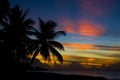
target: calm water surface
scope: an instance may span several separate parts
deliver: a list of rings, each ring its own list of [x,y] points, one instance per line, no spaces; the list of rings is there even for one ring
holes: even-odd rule
[[[100,76],[104,77],[108,79],[116,79],[120,80],[120,71],[93,71],[89,70],[91,71],[87,70],[84,70],[80,71],[51,71],[54,72],[65,74],[72,74],[83,75],[96,76]]]

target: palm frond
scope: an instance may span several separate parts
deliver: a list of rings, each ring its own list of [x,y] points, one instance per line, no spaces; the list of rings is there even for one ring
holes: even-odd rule
[[[35,36],[39,34],[36,32],[30,31],[26,31],[26,34],[32,36],[30,35],[35,35]]]
[[[54,47],[58,48],[60,50],[64,50],[64,48],[62,44],[56,41],[48,41],[48,43]]]
[[[21,19],[26,19],[24,18],[28,15],[29,11],[28,8],[27,11],[26,9],[24,13],[22,13]],[[22,21],[23,21],[24,20],[22,20]]]
[[[4,19],[6,19],[7,14],[10,9],[10,5],[8,1],[9,0],[0,0],[0,23],[1,25],[1,21]]]
[[[1,25],[7,28],[10,26],[9,23],[5,22],[6,21],[1,21]]]
[[[57,26],[56,22],[55,22],[51,20],[50,20],[46,22],[46,26],[50,26],[54,28],[55,27]]]
[[[54,31],[56,26],[58,25],[54,22],[55,21],[50,20],[45,23],[45,26],[46,30],[45,28],[46,33],[49,33],[50,31]]]
[[[42,44],[41,46],[40,53],[43,57],[45,60],[49,59],[50,56],[48,46],[46,44]]]
[[[37,48],[34,53],[32,58],[30,64],[32,64],[39,52],[39,48]]]
[[[49,48],[53,55],[55,55],[62,64],[63,60],[62,56],[56,49],[51,46],[49,46]]]
[[[12,9],[13,14],[14,13],[19,13],[17,12],[21,13],[22,9],[21,10],[19,5],[15,5]],[[19,16],[20,16],[20,15],[19,14]]]
[[[28,19],[24,21],[23,24],[24,28],[26,26],[30,26],[34,24],[35,23],[32,19]]]
[[[56,31],[58,32],[51,33],[48,37],[48,39],[54,39],[62,35],[64,35],[65,37],[66,33],[65,31]]]
[[[37,49],[39,44],[38,41],[32,40],[31,43],[28,44],[27,51],[28,49],[27,54],[31,54],[34,50],[35,52],[35,49]]]
[[[39,28],[41,32],[44,32],[45,26],[45,25],[44,21],[40,18],[39,19]]]
[[[30,31],[39,33],[39,32],[33,25],[29,26],[28,25],[27,30]]]

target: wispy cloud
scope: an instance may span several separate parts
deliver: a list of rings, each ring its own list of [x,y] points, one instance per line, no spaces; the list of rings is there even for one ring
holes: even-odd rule
[[[107,50],[116,51],[120,51],[120,46],[105,46],[101,45],[97,45],[95,46],[100,48],[99,49],[103,50]]]
[[[67,47],[81,50],[105,50],[116,51],[120,51],[120,46],[106,46],[100,45],[88,44],[80,43],[82,44],[78,43],[63,43],[64,46]]]
[[[95,16],[93,17],[98,16],[103,16],[107,15],[108,11],[109,11],[111,6],[112,0],[77,0],[78,4],[81,6],[82,10],[83,13],[90,16]]]
[[[82,50],[90,50],[95,49],[93,50],[98,49],[97,47],[91,44],[83,44],[71,43],[64,43],[63,42],[64,46],[71,48]]]

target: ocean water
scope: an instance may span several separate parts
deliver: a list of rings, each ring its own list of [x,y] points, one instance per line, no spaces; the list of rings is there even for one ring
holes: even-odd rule
[[[101,71],[87,70],[84,70],[80,71],[51,71],[53,72],[65,74],[72,74],[83,75],[96,76],[100,76],[104,77],[108,79],[120,80],[120,71]]]

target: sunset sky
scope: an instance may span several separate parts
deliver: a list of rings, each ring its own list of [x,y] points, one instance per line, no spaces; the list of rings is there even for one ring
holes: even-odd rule
[[[92,66],[101,66],[105,65],[106,66],[118,64],[120,63],[120,0],[9,0],[12,6],[16,4],[18,4],[24,9],[29,9],[30,11],[30,15],[28,15],[36,21],[35,27],[36,26],[37,28],[38,22],[38,17],[46,21],[48,20],[52,20],[56,22],[58,26],[59,27],[55,30],[63,30],[67,32],[67,35],[65,36],[59,37],[57,40],[63,44],[65,48],[65,52],[61,52],[65,61],[71,62],[75,61],[79,64],[86,67]]]

